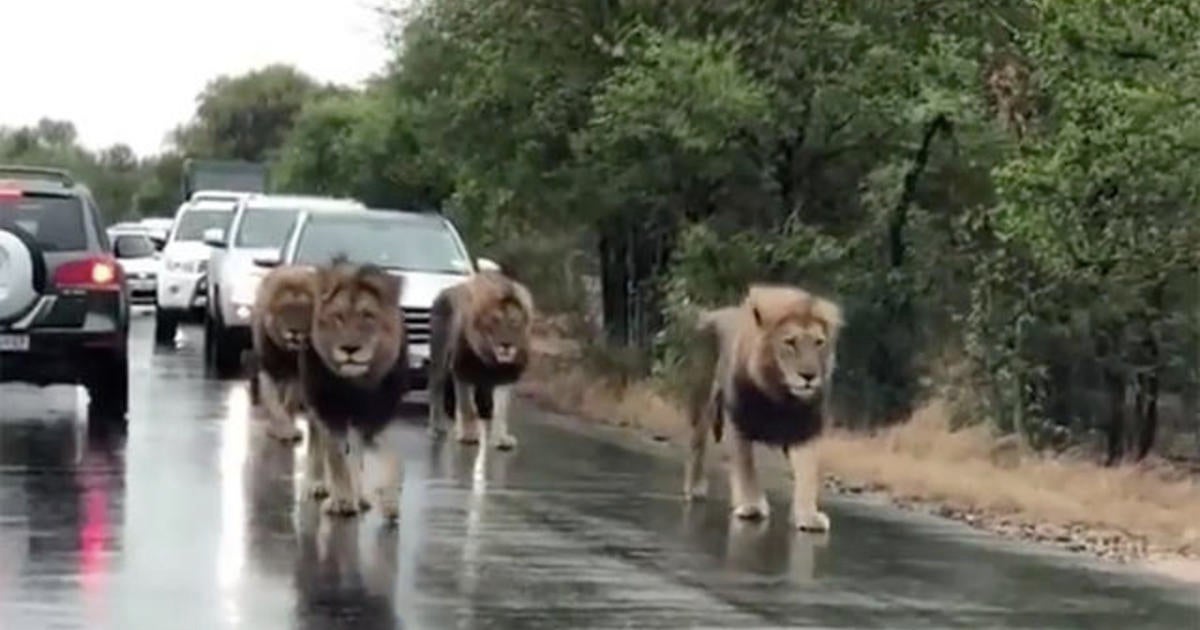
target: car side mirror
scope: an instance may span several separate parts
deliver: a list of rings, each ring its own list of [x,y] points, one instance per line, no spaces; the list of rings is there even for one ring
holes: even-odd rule
[[[207,245],[217,248],[223,248],[226,246],[225,239],[224,230],[220,228],[208,228],[203,233],[203,242]]]
[[[501,268],[499,264],[492,260],[487,258],[478,258],[476,261],[476,266],[481,271],[489,271],[500,272]]]
[[[268,254],[257,256],[252,260],[256,266],[266,268],[273,268],[278,266],[282,263],[280,256],[276,254]]]

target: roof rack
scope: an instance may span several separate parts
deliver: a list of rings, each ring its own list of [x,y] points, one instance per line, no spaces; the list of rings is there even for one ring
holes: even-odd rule
[[[67,170],[55,168],[14,165],[0,165],[0,176],[10,176],[14,175],[19,176],[23,175],[28,176],[42,176],[40,177],[30,177],[34,179],[46,179],[46,176],[56,180],[65,187],[70,187],[75,185],[74,179]]]

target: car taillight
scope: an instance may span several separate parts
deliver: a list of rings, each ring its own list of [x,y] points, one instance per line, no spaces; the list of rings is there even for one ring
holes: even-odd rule
[[[0,200],[19,199],[23,197],[23,192],[19,189],[0,188]]]
[[[93,290],[108,290],[115,291],[120,289],[121,271],[115,260],[110,257],[98,257],[66,263],[58,267],[54,274],[54,283],[56,287],[61,288]]]

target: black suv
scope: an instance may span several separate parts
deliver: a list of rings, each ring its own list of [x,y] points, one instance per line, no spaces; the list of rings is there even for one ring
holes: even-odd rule
[[[129,302],[122,270],[115,259],[95,203],[87,188],[75,182],[70,174],[62,170],[17,166],[0,166],[0,382],[24,382],[41,385],[75,382],[88,388],[90,417],[94,421],[123,422],[128,405],[128,360]]]

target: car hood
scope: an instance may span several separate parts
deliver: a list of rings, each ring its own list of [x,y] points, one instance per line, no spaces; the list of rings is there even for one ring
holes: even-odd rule
[[[280,253],[278,248],[238,248],[225,251],[225,259],[222,263],[223,269],[226,274],[242,275],[246,272],[255,268],[254,259],[263,256],[276,256]]]
[[[467,280],[468,276],[464,274],[420,272],[416,271],[389,271],[393,274],[403,278],[403,284],[401,300],[401,306],[407,308],[430,308],[439,293],[446,288],[454,286]]]
[[[172,260],[208,260],[210,253],[210,247],[202,242],[198,241],[172,241],[165,246],[163,250],[163,259],[168,258]]]

